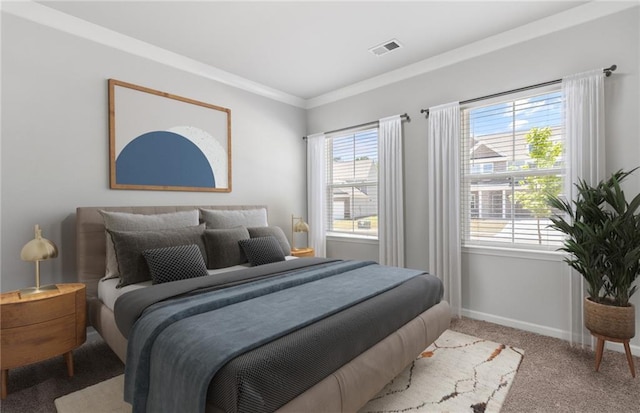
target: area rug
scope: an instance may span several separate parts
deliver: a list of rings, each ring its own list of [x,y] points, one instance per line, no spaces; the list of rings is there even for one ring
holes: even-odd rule
[[[390,412],[498,412],[503,404],[523,356],[522,350],[449,330],[446,330],[442,335],[362,409],[359,413]]]
[[[54,403],[58,413],[131,413],[131,405],[123,401],[124,375],[119,375],[112,378],[86,388],[55,399]]]
[[[359,412],[498,412],[503,403],[520,363],[523,354],[521,350],[486,340],[447,330],[410,365],[365,406]],[[59,398],[54,401],[58,413],[131,413],[131,406],[123,401],[124,376],[120,375],[113,378]]]

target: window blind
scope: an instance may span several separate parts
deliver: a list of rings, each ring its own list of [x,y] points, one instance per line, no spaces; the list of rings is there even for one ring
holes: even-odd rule
[[[377,237],[378,221],[378,129],[374,128],[360,131],[345,132],[327,138],[327,224],[326,228],[328,233],[348,235],[353,234]]]
[[[554,91],[503,102],[463,109],[461,130],[463,142],[461,149],[462,184],[461,189],[463,244],[478,244],[535,247],[545,249],[556,249],[562,242],[561,234],[547,228],[552,211],[546,202],[546,193],[562,194],[565,167],[562,107],[561,91]]]

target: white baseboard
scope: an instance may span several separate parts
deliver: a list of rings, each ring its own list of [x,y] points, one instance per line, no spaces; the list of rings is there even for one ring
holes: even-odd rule
[[[541,325],[531,323],[523,321],[466,309],[462,309],[461,313],[464,316],[473,319],[486,321],[501,325],[552,337],[561,339],[567,341],[570,339],[570,332]],[[623,353],[625,352],[623,345],[620,343],[605,342],[605,348]],[[630,350],[634,356],[640,357],[640,345],[630,344]]]

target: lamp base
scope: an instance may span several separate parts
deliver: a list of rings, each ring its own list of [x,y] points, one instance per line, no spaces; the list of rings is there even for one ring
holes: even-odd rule
[[[53,291],[58,291],[58,287],[54,284],[50,285],[40,286],[39,288],[35,287],[31,287],[23,289],[20,289],[19,292],[21,296],[31,295],[48,292]]]

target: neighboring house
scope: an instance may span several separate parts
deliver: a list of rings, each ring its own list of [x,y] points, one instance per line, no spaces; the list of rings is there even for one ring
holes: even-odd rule
[[[344,161],[337,159],[333,161],[333,174],[331,180],[333,184],[333,200],[330,206],[332,209],[332,216],[334,220],[351,220],[373,215],[377,215],[377,204],[378,190],[377,186],[378,174],[378,168],[376,162],[371,159],[360,159],[348,161]]]
[[[519,179],[512,177],[509,172],[521,171],[528,168],[535,168],[535,164],[529,154],[529,147],[525,137],[529,130],[525,130],[515,133],[503,133],[488,135],[473,139],[470,151],[469,174],[473,176],[469,184],[469,198],[471,214],[471,218],[490,219],[509,219],[513,213],[520,218],[533,218],[532,214],[518,204],[515,205],[515,211],[512,211],[510,196],[521,188]],[[554,138],[561,139],[559,128],[552,128]]]

